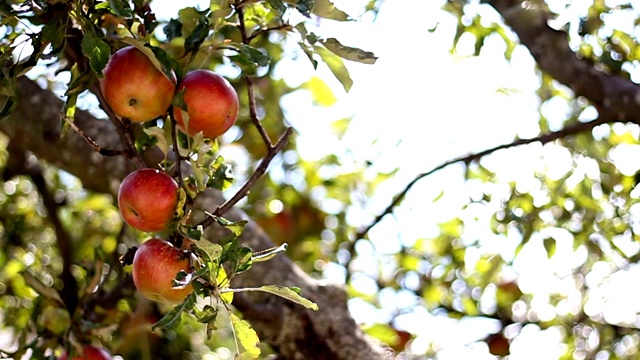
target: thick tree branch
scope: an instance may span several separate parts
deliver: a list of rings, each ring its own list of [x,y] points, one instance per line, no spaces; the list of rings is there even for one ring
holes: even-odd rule
[[[497,10],[502,16],[505,22],[517,35],[521,43],[527,47],[541,70],[568,87],[578,96],[582,96],[606,113],[610,113],[619,120],[640,123],[640,87],[636,84],[625,78],[598,70],[593,62],[579,56],[570,48],[567,33],[550,28],[548,21],[553,17],[546,9],[538,5],[536,1],[512,0],[490,0],[485,1]]]
[[[345,291],[340,287],[322,284],[308,276],[285,256],[280,255],[264,263],[258,263],[251,270],[234,277],[234,287],[247,287],[275,284],[301,287],[302,295],[319,304],[320,310],[314,312],[273,295],[247,294],[248,301],[236,303],[237,307],[254,327],[263,340],[267,342],[285,359],[343,359],[347,360],[391,359],[392,355],[365,335],[351,317],[347,308]],[[121,179],[136,167],[124,157],[104,157],[93,151],[92,147],[79,135],[70,132],[64,139],[58,136],[62,103],[54,94],[42,89],[35,83],[23,77],[19,79],[20,99],[16,111],[8,118],[0,122],[0,130],[8,135],[15,145],[77,176],[87,189],[116,195]],[[76,124],[89,136],[107,148],[116,148],[120,141],[119,135],[111,122],[96,119],[86,112],[77,111]],[[249,221],[240,240],[248,246],[257,250],[268,248],[275,245],[254,221]],[[199,209],[214,209],[225,200],[219,191],[208,190],[197,199]],[[247,219],[246,214],[237,208],[232,208],[224,215],[231,220]],[[223,229],[217,226],[211,226],[206,229],[205,238],[217,239]],[[147,155],[162,158],[162,153],[150,151]],[[273,316],[265,317],[262,313],[266,309],[272,311]],[[159,163],[158,159],[144,159],[148,164]],[[264,319],[277,319],[272,322]],[[200,214],[203,220],[206,215]]]
[[[42,168],[39,164],[28,161],[27,156],[24,150],[18,148],[10,141],[8,147],[10,157],[8,162],[6,171],[10,173],[9,175],[25,175],[31,178],[39,193],[43,204],[47,212],[47,217],[55,232],[57,241],[57,245],[62,261],[62,270],[60,277],[63,287],[59,293],[62,300],[69,313],[73,314],[78,304],[78,288],[76,280],[71,271],[73,250],[71,240],[58,215],[58,208],[60,205],[54,198],[46,183]]]

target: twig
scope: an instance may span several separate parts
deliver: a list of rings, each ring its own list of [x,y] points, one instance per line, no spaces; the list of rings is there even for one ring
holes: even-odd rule
[[[64,114],[61,114],[61,116],[70,127],[79,135],[84,138],[87,143],[95,149],[93,150],[104,156],[117,156],[124,155],[130,158],[131,156],[128,151],[124,150],[119,150],[105,149],[95,142],[92,138],[85,134],[83,130],[82,130],[76,125],[74,121]]]
[[[249,104],[250,119],[259,132],[268,151],[274,147],[266,130],[262,125],[258,117],[257,112],[255,98],[253,79],[251,76],[245,76],[245,80],[247,85],[248,100]],[[241,33],[243,43],[247,45],[250,43],[251,39],[247,35],[243,8],[236,6],[236,10],[238,14],[239,22],[239,29]]]
[[[257,181],[266,171],[270,162],[275,156],[286,144],[289,137],[293,132],[293,129],[289,127],[281,137],[276,144],[270,147],[267,153],[246,183],[227,201],[217,207],[213,213],[199,224],[206,228],[215,222],[215,216],[220,216],[227,212],[232,207],[241,199],[245,196]]]
[[[135,163],[138,168],[145,168],[146,164],[135,147],[135,140],[130,130],[130,126],[126,125],[127,119],[120,120],[109,106],[100,90],[99,85],[96,83],[92,91],[97,97],[101,106],[107,114],[112,123],[114,124],[119,135],[126,149],[125,152],[128,153],[130,159]]]
[[[455,158],[445,162],[425,172],[420,174],[407,184],[403,190],[394,196],[392,201],[385,210],[381,213],[369,224],[361,229],[355,236],[352,242],[351,248],[353,248],[355,241],[362,238],[378,223],[387,215],[391,213],[396,206],[400,203],[415,184],[422,179],[436,172],[456,163],[462,162],[468,165],[472,162],[500,150],[533,143],[538,142],[545,144],[558,139],[590,130],[599,125],[617,121],[607,116],[601,116],[592,121],[584,123],[580,122],[572,124],[561,130],[544,134],[533,138],[525,139],[518,139],[510,143],[500,145],[475,153]]]
[[[177,125],[177,121],[175,119],[173,112],[173,105],[170,105],[169,112],[171,124],[171,131],[173,147],[174,152],[176,156],[175,168],[175,173],[178,179],[178,182],[181,188],[183,186],[183,182],[181,168],[181,161],[184,159],[180,153],[178,145],[177,136],[178,133],[176,129]]]
[[[289,31],[293,29],[293,27],[289,24],[281,24],[281,25],[270,27],[264,28],[256,31],[249,36],[248,35],[247,39],[249,43],[259,36],[265,33],[272,31],[285,30]]]
[[[245,76],[247,87],[250,115],[251,120],[259,132],[266,146],[267,152],[251,176],[247,181],[232,197],[222,204],[217,207],[214,212],[199,224],[204,228],[208,227],[215,222],[215,217],[224,214],[247,194],[261,176],[266,172],[269,164],[275,156],[286,144],[288,139],[294,130],[289,126],[274,146],[266,130],[260,121],[257,114],[253,80],[251,76]],[[236,1],[234,5],[238,14],[239,22],[239,29],[242,35],[243,44],[247,44],[252,40],[247,36],[244,18],[244,12],[241,5],[245,3]]]
[[[247,85],[247,89],[249,102],[249,109],[251,121],[258,130],[268,150],[273,147],[271,140],[266,130],[259,119],[257,114],[255,98],[253,80],[251,76],[246,76],[245,79]]]

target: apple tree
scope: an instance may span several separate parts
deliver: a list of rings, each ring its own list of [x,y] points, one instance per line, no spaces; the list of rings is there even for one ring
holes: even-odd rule
[[[286,126],[277,99],[296,89],[270,79],[285,49],[285,39],[295,39],[313,68],[323,61],[347,88],[352,84],[344,60],[374,63],[374,54],[342,44],[335,38],[321,38],[306,28],[315,19],[349,20],[347,15],[328,2],[212,1],[208,8],[185,7],[171,19],[157,20],[153,8],[163,4],[141,1],[13,1],[2,3],[2,62],[3,172],[6,186],[3,198],[2,316],[11,332],[10,350],[1,350],[9,357],[56,358],[106,352],[128,358],[197,358],[222,347],[242,358],[257,358],[263,353],[275,352],[286,357],[378,358],[389,353],[383,346],[365,335],[348,314],[343,288],[324,285],[305,274],[286,257],[287,243],[275,244],[236,204],[243,200],[256,218],[261,215],[260,200],[247,200],[248,191],[261,191],[257,186],[272,160],[293,146],[292,129]],[[242,147],[241,159],[229,159],[223,153],[226,145]],[[231,169],[244,161],[247,170],[236,174]],[[311,208],[312,216],[321,219],[320,210]]]
[[[312,69],[326,69],[346,92],[352,87],[349,63],[374,64],[376,55],[319,33],[323,25],[381,14],[389,2],[362,0],[359,13],[348,14],[327,0],[212,0],[206,7],[186,6],[165,20],[155,15],[165,2],[136,0],[10,0],[0,3],[0,167],[3,176],[0,191],[0,296],[2,328],[1,358],[107,357],[115,355],[128,359],[224,358],[343,359],[440,358],[449,348],[435,335],[459,336],[432,326],[473,324],[475,337],[460,346],[469,358],[531,356],[522,345],[539,334],[552,334],[556,358],[635,359],[640,336],[635,308],[612,295],[614,280],[635,274],[638,259],[637,192],[639,165],[629,160],[638,142],[640,105],[637,81],[637,7],[631,2],[596,1],[577,4],[538,0],[439,1],[434,24],[420,36],[449,35],[452,55],[484,57],[497,51],[507,64],[531,58],[537,88],[526,95],[533,99],[535,119],[513,119],[536,133],[446,160],[411,179],[381,210],[354,221],[397,170],[375,170],[375,158],[354,166],[330,149],[319,161],[301,158],[299,138],[289,124],[282,99],[301,91],[311,94],[314,106],[331,106],[336,102],[330,87],[317,75],[293,86],[280,76],[293,56]],[[467,197],[454,216],[432,225],[409,216],[430,206],[437,210],[454,193]],[[427,202],[414,191],[454,164],[461,169],[459,182],[451,181]],[[396,251],[383,254],[376,246],[392,241],[374,230],[394,228],[399,239]],[[332,267],[344,272],[344,286],[329,284],[322,277]],[[527,176],[514,179],[496,164],[525,167]],[[406,5],[406,24],[427,20]],[[377,316],[356,320],[351,313],[361,306]],[[334,124],[338,138],[348,122],[339,118]],[[479,108],[476,123],[484,123],[491,114]],[[515,99],[520,91],[502,87],[500,92]],[[414,46],[426,46],[416,34],[410,34]],[[521,264],[536,260],[529,272]],[[146,172],[140,181],[124,180]],[[397,49],[409,58],[412,48]],[[403,26],[393,29],[393,37],[399,37]]]

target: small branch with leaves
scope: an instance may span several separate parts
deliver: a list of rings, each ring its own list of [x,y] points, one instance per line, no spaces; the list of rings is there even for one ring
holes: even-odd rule
[[[269,164],[275,156],[286,144],[289,137],[293,132],[293,128],[288,128],[275,145],[269,146],[267,153],[253,172],[251,176],[239,190],[228,200],[219,206],[211,213],[209,217],[204,220],[199,224],[204,228],[208,227],[215,222],[217,216],[221,216],[225,213],[246,195],[268,168]]]
[[[478,152],[458,157],[444,162],[436,166],[429,170],[418,175],[405,186],[402,191],[395,195],[391,203],[380,214],[376,216],[372,222],[362,228],[356,233],[349,250],[353,252],[355,241],[365,237],[369,231],[383,219],[387,215],[392,213],[395,208],[399,205],[413,186],[421,180],[451,165],[458,163],[463,163],[467,165],[497,151],[538,142],[544,144],[570,136],[592,130],[595,126],[620,121],[608,115],[603,115],[594,120],[587,122],[577,122],[570,125],[561,130],[540,135],[532,138],[524,139],[518,139],[510,143],[500,145]]]
[[[77,126],[73,120],[69,118],[66,114],[61,114],[60,116],[73,131],[80,136],[98,153],[103,156],[125,156],[131,159],[134,155],[125,150],[104,149],[94,140],[90,137],[84,133],[84,131]]]

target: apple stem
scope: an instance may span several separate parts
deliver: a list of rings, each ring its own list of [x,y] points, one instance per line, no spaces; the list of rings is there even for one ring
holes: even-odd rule
[[[93,85],[92,91],[98,98],[100,105],[116,128],[121,140],[125,146],[125,150],[123,150],[123,154],[125,155],[134,162],[137,168],[143,168],[147,167],[146,164],[137,150],[135,146],[135,141],[131,132],[130,121],[126,118],[121,121],[115,114],[106,101],[97,82]]]

